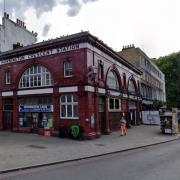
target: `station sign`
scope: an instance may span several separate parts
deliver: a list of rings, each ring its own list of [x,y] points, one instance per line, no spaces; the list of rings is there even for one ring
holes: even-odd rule
[[[19,56],[12,58],[8,59],[4,59],[0,61],[0,65],[1,65],[17,62],[21,61],[30,60],[32,59],[41,57],[50,55],[57,54],[70,51],[76,50],[82,48],[84,48],[88,45],[84,43],[79,43],[81,44],[73,44],[65,46],[52,49],[48,49],[43,51],[39,51],[35,53],[33,53],[26,55]]]

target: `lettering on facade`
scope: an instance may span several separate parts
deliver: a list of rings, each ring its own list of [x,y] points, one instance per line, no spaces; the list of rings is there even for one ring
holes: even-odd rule
[[[55,54],[66,52],[78,49],[80,48],[80,44],[75,44],[67,46],[66,46],[54,49],[50,49],[45,51],[40,51],[36,53],[31,54],[17,57],[13,58],[0,61],[0,65],[8,64],[11,63],[21,61],[27,60],[40,57],[46,56],[50,55]]]
[[[69,51],[77,49],[79,49],[79,44],[74,44],[76,45],[64,46],[66,47],[57,48],[57,53],[60,53]]]

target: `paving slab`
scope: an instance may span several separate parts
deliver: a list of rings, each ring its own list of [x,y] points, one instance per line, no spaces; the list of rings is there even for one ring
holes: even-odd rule
[[[174,140],[180,137],[176,135],[165,135],[161,134],[159,126],[153,126],[141,125],[128,129],[128,134],[125,136],[120,136],[118,131],[114,132],[109,135],[102,135],[100,138],[92,140],[86,140],[80,141],[55,137],[48,137],[42,136],[35,134],[29,134],[6,132],[0,132],[0,172],[21,168],[29,167],[58,162],[62,162],[76,159],[83,158],[126,150],[158,143],[162,143],[168,141]]]

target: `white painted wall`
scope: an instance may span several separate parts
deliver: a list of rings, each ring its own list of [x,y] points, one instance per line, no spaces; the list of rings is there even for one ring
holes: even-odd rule
[[[35,34],[29,31],[25,28],[21,26],[14,22],[10,19],[5,16],[5,17],[2,18],[2,25],[0,25],[0,52],[8,51],[13,49],[13,44],[17,44],[18,41],[21,44],[23,44],[23,46],[30,45],[36,42],[36,38]]]

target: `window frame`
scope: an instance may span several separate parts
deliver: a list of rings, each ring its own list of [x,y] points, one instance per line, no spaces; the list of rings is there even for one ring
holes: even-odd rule
[[[53,80],[52,76],[50,72],[46,67],[40,65],[34,66],[32,66],[25,70],[22,75],[19,82],[19,88],[21,89],[30,88],[45,87],[52,86],[53,84]]]
[[[75,120],[79,119],[79,105],[78,96],[75,94],[64,94],[60,96],[60,118],[63,119],[75,119]],[[68,116],[68,105],[72,106],[71,107],[72,116]],[[74,106],[77,106],[77,117],[74,116]],[[62,116],[62,106],[65,106],[65,116]],[[71,102],[68,102],[67,97],[70,96],[71,98]],[[64,96],[65,98],[65,102],[62,102],[62,97]],[[78,98],[77,99],[77,103],[75,100],[74,102],[74,97]]]
[[[64,78],[68,78],[73,76],[73,66],[72,68],[73,65],[71,60],[66,60],[68,61],[64,61],[63,64],[64,72],[63,70],[64,74]],[[66,69],[66,63],[70,63],[71,64],[71,68]],[[67,70],[71,71],[71,75],[66,75],[66,70]]]
[[[116,71],[110,70],[108,73],[107,77],[107,81],[108,89],[110,89],[118,91],[120,90],[120,86],[117,74],[114,72]]]
[[[122,111],[122,107],[121,102],[122,102],[120,98],[114,97],[109,97],[108,100],[108,111],[111,112],[121,112]],[[116,104],[115,102],[116,102],[117,99],[119,102],[119,109],[117,109],[115,108]],[[113,100],[113,108],[110,108],[110,100]]]
[[[5,83],[6,85],[11,84],[11,73],[8,69],[6,72],[5,70]]]

